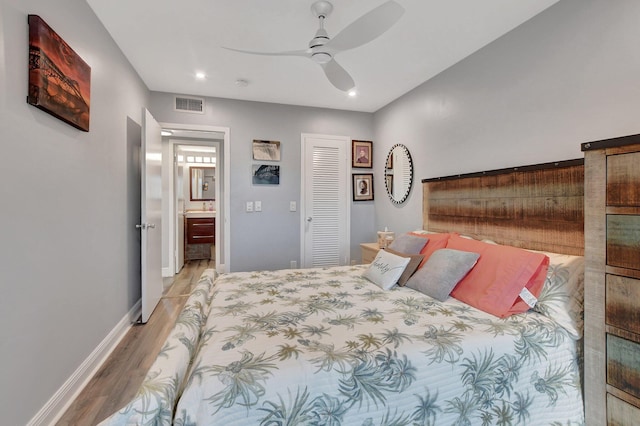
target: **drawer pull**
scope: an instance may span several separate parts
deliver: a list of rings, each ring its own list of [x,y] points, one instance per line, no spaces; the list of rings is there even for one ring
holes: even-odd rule
[[[211,238],[213,238],[213,235],[210,235],[206,236],[192,236],[193,239]]]

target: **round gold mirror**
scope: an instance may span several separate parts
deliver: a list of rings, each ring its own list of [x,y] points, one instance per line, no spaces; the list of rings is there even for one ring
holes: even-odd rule
[[[385,165],[385,185],[387,193],[391,201],[395,204],[402,204],[407,198],[410,192],[413,180],[413,166],[411,156],[406,146],[401,144],[396,144],[389,151]]]

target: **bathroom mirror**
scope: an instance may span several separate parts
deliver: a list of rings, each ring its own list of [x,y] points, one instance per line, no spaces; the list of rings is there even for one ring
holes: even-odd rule
[[[215,167],[190,167],[190,201],[215,201]]]
[[[389,151],[385,165],[385,185],[387,193],[391,201],[395,204],[402,204],[407,198],[411,189],[413,178],[413,166],[411,156],[407,147],[401,144],[396,144]]]

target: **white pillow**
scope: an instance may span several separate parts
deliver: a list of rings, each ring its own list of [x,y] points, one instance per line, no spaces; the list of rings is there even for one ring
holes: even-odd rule
[[[584,257],[546,252],[541,252],[548,256],[550,260],[546,281],[533,310],[553,319],[566,329],[573,339],[578,340],[582,338],[583,334],[584,288]]]
[[[380,250],[371,264],[363,274],[363,277],[369,280],[383,289],[388,290],[392,288],[398,281],[411,259],[408,257],[403,257],[396,255],[384,250]]]

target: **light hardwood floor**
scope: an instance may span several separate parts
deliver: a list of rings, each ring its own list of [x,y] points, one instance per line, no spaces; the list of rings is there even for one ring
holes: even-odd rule
[[[135,394],[162,346],[188,296],[205,268],[215,268],[215,260],[192,260],[187,263],[182,270],[166,288],[165,293],[146,324],[133,326],[58,422],[57,426],[90,426],[95,425],[125,405]]]

